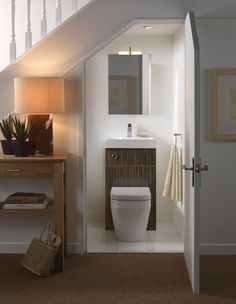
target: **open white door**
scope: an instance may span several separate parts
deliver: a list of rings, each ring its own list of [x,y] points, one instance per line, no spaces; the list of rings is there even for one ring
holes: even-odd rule
[[[199,293],[199,212],[200,180],[200,128],[200,89],[199,80],[200,76],[199,57],[199,46],[194,18],[194,14],[190,11],[185,20],[185,34],[186,66],[186,96],[185,139],[185,150],[184,181],[185,220],[184,239],[184,254],[189,275],[192,287],[194,293]]]

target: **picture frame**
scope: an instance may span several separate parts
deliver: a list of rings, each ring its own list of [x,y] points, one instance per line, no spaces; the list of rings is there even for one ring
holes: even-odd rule
[[[113,114],[117,113],[124,114],[133,114],[135,110],[135,79],[133,76],[123,75],[109,75],[109,114]]]
[[[215,68],[210,70],[211,96],[211,138],[215,140],[230,141],[236,140],[236,68]]]

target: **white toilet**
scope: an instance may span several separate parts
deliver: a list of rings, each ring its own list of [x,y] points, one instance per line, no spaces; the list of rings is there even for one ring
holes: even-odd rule
[[[121,241],[128,241],[135,242],[144,240],[151,206],[151,196],[150,191],[148,187],[112,187],[111,192],[111,207],[112,215],[116,238]]]

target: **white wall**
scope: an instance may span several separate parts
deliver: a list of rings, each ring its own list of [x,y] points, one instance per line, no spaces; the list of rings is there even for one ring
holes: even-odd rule
[[[236,141],[231,141],[220,142],[210,139],[210,115],[211,111],[210,100],[209,77],[209,69],[219,67],[231,68],[236,66],[236,37],[235,32],[236,24],[236,20],[202,20],[197,22],[197,29],[199,34],[201,58],[201,156],[204,164],[209,165],[209,171],[202,174],[201,203],[200,210],[200,233],[201,249],[203,253],[220,253],[225,254],[232,253],[236,254],[236,223],[235,219],[236,211],[236,185],[235,181],[236,163]]]
[[[104,220],[105,208],[104,209],[105,195],[105,172],[104,161],[105,157],[104,140],[107,136],[127,136],[127,124],[131,122],[134,130],[143,129],[149,132],[149,134],[157,139],[157,220],[172,220],[172,201],[162,197],[163,186],[166,174],[169,158],[170,150],[170,146],[173,142],[173,36],[151,36],[123,35],[117,39],[107,47],[87,61],[86,68],[86,110],[87,116],[86,120],[87,144],[87,173],[88,191],[87,195],[88,209],[88,216],[89,220]],[[127,50],[130,45],[133,50],[140,50],[144,53],[151,54],[152,86],[151,115],[108,115],[108,54],[116,53],[120,50]]]

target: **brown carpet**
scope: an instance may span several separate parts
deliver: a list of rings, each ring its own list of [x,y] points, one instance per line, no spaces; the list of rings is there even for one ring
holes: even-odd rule
[[[103,254],[98,254],[71,255],[66,258],[66,265],[64,273],[56,273],[47,278],[40,278],[24,269],[19,264],[21,256],[17,255],[0,255],[0,304],[50,304],[107,304],[133,304],[147,304],[151,303],[164,304],[190,304],[194,303],[211,304],[221,304],[236,303],[236,257],[203,257],[201,262],[202,292],[200,296],[193,296],[186,269],[183,254],[129,254],[125,253]]]

